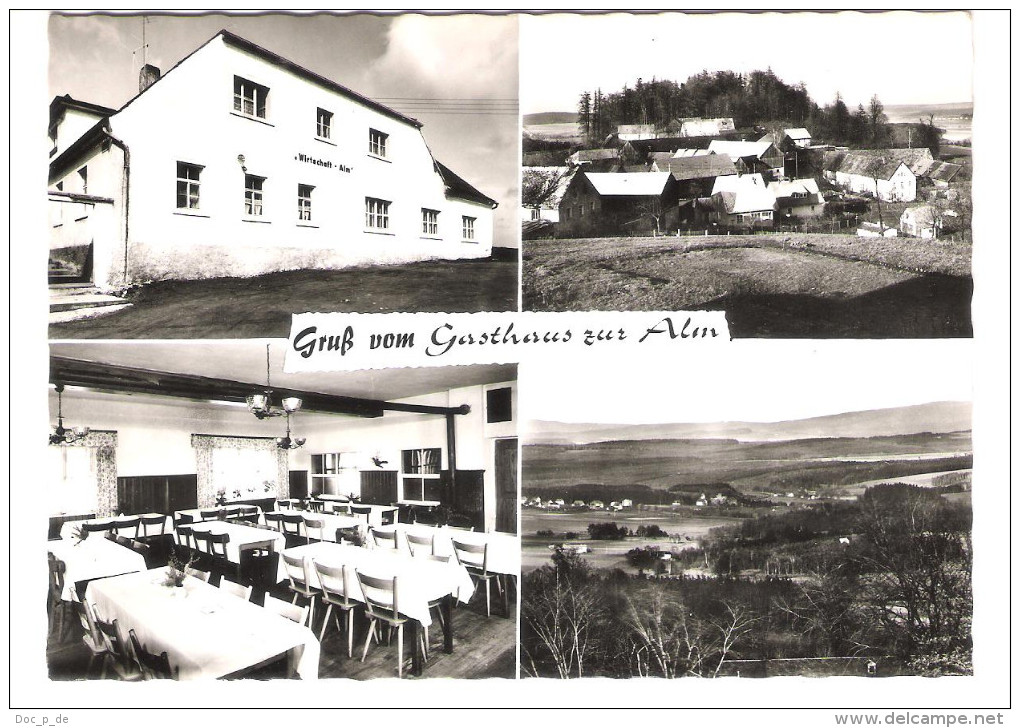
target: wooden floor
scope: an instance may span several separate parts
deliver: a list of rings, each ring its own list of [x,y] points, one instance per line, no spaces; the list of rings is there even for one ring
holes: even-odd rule
[[[453,610],[454,634],[454,648],[452,654],[445,654],[442,649],[443,631],[436,618],[430,628],[429,660],[425,663],[421,678],[411,677],[411,631],[405,627],[404,662],[403,678],[414,679],[441,677],[466,679],[485,678],[516,678],[516,627],[517,607],[515,597],[510,600],[511,618],[504,617],[502,601],[493,594],[493,615],[486,618],[484,594],[480,589],[469,605],[460,604]],[[396,637],[389,646],[384,642],[371,645],[364,663],[359,660],[367,631],[367,622],[358,609],[355,620],[355,647],[352,659],[346,655],[347,635],[339,633],[332,621],[321,644],[319,679],[333,678],[368,679],[380,677],[397,677]],[[90,654],[82,643],[80,626],[75,622],[64,639],[49,638],[47,645],[47,660],[50,678],[54,680],[84,680]],[[317,606],[314,633],[318,636],[324,611]],[[290,601],[289,594],[284,588],[273,589],[273,595]],[[256,595],[255,600],[261,604],[261,597]]]

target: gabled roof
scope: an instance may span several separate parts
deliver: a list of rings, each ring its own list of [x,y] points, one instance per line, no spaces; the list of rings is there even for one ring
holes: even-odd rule
[[[854,155],[879,157],[891,160],[902,161],[915,176],[923,176],[934,161],[930,151],[927,147],[907,149],[877,149],[853,150],[848,153]]]
[[[693,157],[709,155],[710,153],[708,149],[678,149],[672,156],[676,158]]]
[[[670,173],[657,173],[646,172],[642,173],[583,173],[600,196],[657,196],[661,194],[670,178]]]
[[[487,205],[494,209],[499,205],[496,201],[482,193],[436,159],[435,163],[436,168],[444,182],[446,196]]]
[[[861,176],[876,179],[890,179],[902,165],[908,169],[910,168],[901,159],[894,157],[889,157],[864,153],[860,151],[851,151],[845,155],[837,170],[840,173]]]
[[[619,151],[616,149],[600,149],[584,149],[578,150],[570,157],[576,157],[578,162],[582,162],[609,159],[615,159],[619,157]]]
[[[729,214],[737,214],[767,210],[771,210],[775,208],[776,197],[769,189],[760,174],[717,176],[713,189],[712,199],[717,208]]]
[[[714,118],[702,118],[690,117],[680,119],[681,125],[681,134],[684,136],[714,136],[722,133],[735,131],[735,125],[732,117]]]
[[[768,188],[778,201],[783,200],[784,204],[796,206],[801,205],[825,204],[820,192],[816,180],[812,178],[802,178],[800,179],[770,182]]]
[[[88,102],[75,99],[68,94],[61,96],[56,96],[51,102],[49,109],[49,123],[52,125],[60,114],[67,109],[72,109],[96,116],[98,118],[108,116],[116,111],[111,108]]]
[[[660,137],[660,138],[644,140],[631,140],[625,143],[630,146],[634,151],[646,155],[655,152],[669,151],[671,153],[682,147],[688,146],[691,140],[679,137]]]
[[[823,151],[822,160],[822,170],[830,172],[834,172],[838,171],[843,160],[848,152],[837,150]]]
[[[267,62],[287,70],[301,78],[352,100],[389,117],[418,128],[423,127],[422,123],[341,85],[304,67],[229,31],[222,29],[211,38],[175,64],[157,80],[122,106],[121,111],[129,106],[144,93],[157,86],[162,79],[200,50],[222,36],[223,42],[257,57]]]
[[[785,129],[784,132],[785,136],[794,140],[807,139],[811,139],[811,134],[804,128],[792,128],[790,129]]]
[[[962,165],[947,162],[935,161],[929,168],[926,174],[928,178],[934,181],[949,182],[961,171]]]
[[[707,155],[678,158],[671,158],[662,162],[655,162],[658,169],[663,172],[669,172],[678,181],[711,178],[723,175],[736,175],[737,170],[732,160],[726,154],[711,154]]]
[[[768,152],[772,145],[771,141],[739,141],[713,140],[709,146],[709,151],[716,154],[726,154],[733,158],[739,158],[751,156],[759,159]]]

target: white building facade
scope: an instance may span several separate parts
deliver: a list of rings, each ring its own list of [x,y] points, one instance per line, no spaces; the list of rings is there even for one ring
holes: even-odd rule
[[[332,269],[365,264],[401,263],[427,259],[483,258],[491,255],[494,202],[433,158],[416,121],[349,90],[224,30],[99,123],[50,161],[51,206],[73,206],[74,212],[56,214],[51,248],[90,244],[93,282],[102,289],[155,280],[247,276],[292,269]]]

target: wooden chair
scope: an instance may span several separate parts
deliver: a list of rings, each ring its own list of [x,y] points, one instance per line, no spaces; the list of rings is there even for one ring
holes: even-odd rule
[[[365,599],[366,614],[370,620],[369,628],[363,651],[362,662],[364,662],[371,641],[375,636],[377,640],[376,628],[379,623],[384,623],[391,629],[397,629],[398,677],[402,677],[403,657],[403,627],[408,619],[399,613],[398,577],[380,577],[367,574],[355,569],[356,576]]]
[[[324,505],[323,501],[315,497],[310,497],[306,502],[306,507],[310,512],[317,513],[322,513],[323,511]]]
[[[228,507],[223,510],[221,518],[228,519],[235,518],[240,515],[241,511],[240,505],[233,507]]]
[[[350,513],[350,503],[346,501],[334,502],[330,503],[329,508],[331,513],[345,515]]]
[[[200,516],[202,521],[211,520],[221,520],[223,516],[223,509],[204,509],[200,511]]]
[[[165,535],[166,516],[156,514],[152,516],[141,516],[139,520],[140,521],[138,537],[144,539],[155,536],[161,536]]]
[[[164,651],[158,655],[151,653],[140,643],[134,630],[129,630],[129,636],[133,651],[144,680],[159,679],[178,679],[178,668],[171,668],[167,652]]]
[[[296,509],[300,506],[301,502],[299,499],[279,499],[276,501],[278,509]]]
[[[384,531],[375,529],[371,529],[370,531],[374,544],[378,547],[393,549],[397,549],[397,535],[395,531]]]
[[[264,607],[272,612],[289,619],[300,625],[304,625],[308,619],[309,613],[309,605],[300,606],[295,604],[289,603],[266,594],[264,601]]]
[[[121,637],[118,622],[115,618],[111,623],[95,615],[95,625],[105,641],[107,661],[113,668],[118,678],[127,681],[137,681],[143,677],[135,659],[132,646]],[[104,663],[101,677],[105,677],[106,671],[106,663]]]
[[[304,521],[302,513],[295,513],[291,512],[282,514],[281,521],[281,528],[286,540],[287,547],[291,547],[299,545],[304,542],[301,533],[301,528]]]
[[[434,544],[435,536],[434,534],[426,536],[412,533],[406,533],[405,537],[411,556],[434,555]]]
[[[194,531],[194,537],[199,545],[206,543],[207,563],[212,571],[218,573],[220,578],[230,569],[238,576],[239,566],[232,568],[227,555],[227,546],[231,536],[227,533],[215,533],[199,531]]]
[[[318,576],[322,591],[322,599],[327,608],[319,638],[321,643],[329,622],[329,617],[334,606],[346,615],[348,640],[347,654],[349,658],[352,656],[353,644],[354,610],[360,603],[350,598],[350,588],[348,576],[348,570],[342,567],[333,567],[314,562],[314,567]],[[338,614],[334,619],[339,631],[343,631]]]
[[[65,615],[68,609],[73,609],[71,602],[64,599],[66,564],[51,553],[48,553],[49,582],[48,605],[49,626],[48,635],[53,634],[55,626],[57,641],[62,641],[64,637],[65,623]],[[74,587],[72,586],[72,599],[74,594]]]
[[[90,653],[90,659],[85,671],[85,678],[89,677],[97,657],[101,658],[103,666],[103,674],[105,678],[105,664],[109,650],[105,638],[96,625],[94,611],[88,601],[73,601],[72,605],[79,618],[82,629],[82,641]]]
[[[280,554],[283,559],[286,573],[288,578],[288,587],[294,595],[292,603],[296,604],[299,597],[307,599],[309,603],[308,626],[313,627],[315,598],[321,594],[319,589],[311,585],[311,568],[307,560],[284,553]]]
[[[114,526],[113,522],[108,521],[103,522],[85,523],[80,524],[80,532],[87,537],[88,535],[102,533],[110,533]]]
[[[282,531],[282,520],[283,514],[276,512],[265,512],[263,516],[266,526],[276,531]]]
[[[350,509],[351,514],[357,516],[365,516],[367,522],[373,510],[370,506],[351,504]]]
[[[115,521],[112,525],[116,532],[122,535],[132,538],[137,538],[139,534],[140,522],[140,517],[136,517]]]
[[[176,529],[178,537],[178,548],[183,550],[183,556],[184,560],[190,559],[191,554],[195,547],[194,533],[191,525],[177,525]]]
[[[243,585],[222,577],[218,587],[224,591],[240,598],[246,601],[250,601],[251,596],[253,589],[253,585]]]
[[[499,593],[505,597],[498,574],[487,572],[487,544],[479,544],[460,542],[455,537],[452,541],[454,553],[458,563],[466,569],[471,577],[476,589],[480,582],[485,582],[486,604],[487,616],[491,616],[490,589],[490,581],[495,579]],[[507,614],[509,614],[509,608],[506,604]]]
[[[443,597],[428,602],[429,611],[436,610],[437,617],[441,627],[445,627],[445,621],[442,610]],[[429,627],[423,624],[423,656],[427,662],[429,649]],[[447,564],[451,557],[447,555],[441,555],[428,554],[424,557],[431,561]]]
[[[305,542],[310,544],[314,536],[316,541],[320,541],[324,540],[324,533],[325,523],[324,519],[307,516],[302,516],[305,533]]]
[[[255,505],[243,505],[238,508],[240,515],[244,515],[259,514],[259,507]]]

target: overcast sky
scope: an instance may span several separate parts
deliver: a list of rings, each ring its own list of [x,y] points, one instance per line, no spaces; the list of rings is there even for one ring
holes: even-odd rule
[[[351,89],[375,99],[404,97],[447,100],[439,104],[457,113],[428,112],[395,103],[389,104],[424,123],[424,137],[436,157],[497,202],[495,244],[515,245],[519,227],[517,208],[518,162],[518,118],[516,104],[518,81],[517,18],[473,15],[453,17],[397,16],[266,15],[226,16],[221,14],[188,17],[151,15],[146,30],[148,61],[165,71],[224,28]],[[49,82],[51,96],[68,93],[76,98],[118,108],[136,93],[142,38],[141,17],[84,16],[52,16],[49,28],[50,52]],[[454,105],[449,99],[472,101]]]
[[[831,101],[838,90],[850,108],[868,101],[876,92],[885,105],[969,102],[972,98],[972,34],[969,14],[904,12],[874,13],[845,12],[841,13],[724,13],[693,15],[674,13],[588,16],[568,15],[524,16],[521,20],[521,113],[576,110],[579,95],[585,90],[617,91],[639,78],[683,81],[702,70],[746,72],[769,67],[791,86],[802,81],[819,106]]]
[[[850,412],[946,401],[972,400],[972,342],[968,340],[923,340],[777,341],[744,339],[721,346],[678,346],[675,357],[611,360],[594,356],[549,367],[522,364],[519,373],[522,419],[558,422],[629,424],[745,422],[776,422]]]

